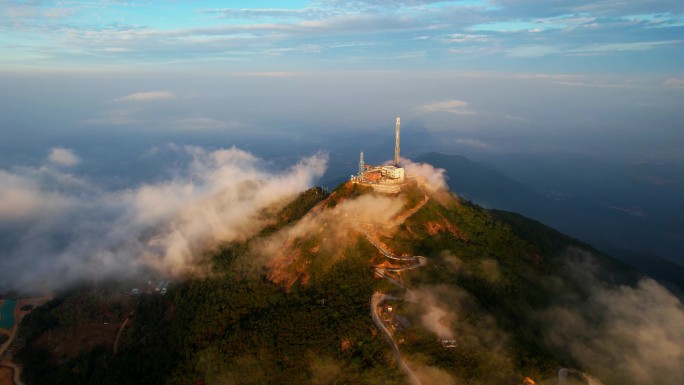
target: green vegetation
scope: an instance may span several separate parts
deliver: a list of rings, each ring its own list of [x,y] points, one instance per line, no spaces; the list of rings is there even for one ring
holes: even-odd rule
[[[174,285],[166,295],[141,295],[119,302],[95,289],[72,291],[34,310],[22,323],[21,333],[28,343],[19,353],[27,384],[351,384],[407,384],[406,377],[396,368],[391,349],[376,328],[369,314],[369,300],[374,291],[397,291],[394,286],[373,276],[373,263],[382,260],[373,246],[352,230],[353,242],[336,242],[335,230],[330,229],[292,241],[296,257],[284,272],[306,268],[307,280],[300,279],[287,289],[269,280],[269,266],[254,270],[254,244],[294,224],[322,201],[328,207],[368,192],[363,186],[343,184],[328,196],[320,189],[309,190],[279,211],[259,235],[245,242],[225,245],[207,255],[215,273],[210,278],[196,278]],[[442,203],[433,198],[400,226],[394,236],[380,239],[397,254],[424,255],[431,260],[427,266],[401,274],[408,286],[420,290],[434,289],[434,296],[457,315],[451,322],[459,345],[448,349],[420,322],[424,304],[398,303],[397,312],[411,319],[411,326],[394,336],[404,341],[401,350],[413,363],[438,368],[468,384],[519,384],[524,376],[539,378],[553,374],[559,364],[576,365],[563,355],[544,346],[538,339],[535,312],[552,304],[552,279],[564,279],[560,273],[563,265],[562,253],[568,246],[587,247],[538,223],[509,213],[485,210],[456,198]],[[41,343],[43,335],[86,322],[122,322],[132,308],[135,312],[123,334],[117,355],[104,345],[65,359]],[[403,193],[407,209],[417,206],[424,194],[415,188]]]
[[[262,230],[261,235],[267,235],[273,233],[287,225],[297,221],[312,209],[316,205],[329,196],[321,187],[316,187],[308,190],[299,195],[296,199],[289,203],[275,215],[275,219],[274,223],[267,226]]]

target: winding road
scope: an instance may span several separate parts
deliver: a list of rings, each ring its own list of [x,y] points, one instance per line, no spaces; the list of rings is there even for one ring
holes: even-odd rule
[[[113,355],[116,355],[118,352],[120,339],[123,332],[130,318],[134,314],[134,310],[132,311],[131,311],[122,324],[117,333],[117,335],[114,342],[113,351]]]
[[[407,376],[413,385],[423,385],[408,365],[401,355],[399,349],[390,332],[379,317],[377,309],[384,301],[391,300],[401,300],[415,302],[414,297],[410,291],[407,291],[403,298],[397,297],[387,294],[378,291],[374,293],[370,300],[370,310],[371,316],[374,322],[384,335],[387,341],[391,344],[396,362],[401,369]],[[397,267],[375,267],[375,273],[382,277],[401,289],[407,289],[402,283],[387,275],[386,272],[399,272],[418,268],[424,266],[428,263],[428,259],[422,256],[398,256],[392,253],[376,240],[362,227],[356,224],[352,224],[353,228],[362,233],[371,244],[375,247],[387,258],[397,261],[410,262],[414,262],[413,264]],[[383,227],[394,227],[401,224],[412,215],[425,205],[429,199],[429,196],[425,195],[424,199],[416,206],[400,216],[388,226]]]
[[[390,332],[380,318],[377,309],[384,302],[390,300],[398,300],[412,302],[417,302],[415,293],[405,287],[405,285],[385,273],[390,272],[399,272],[418,268],[424,266],[428,263],[428,258],[421,256],[398,256],[392,253],[385,247],[371,236],[366,229],[360,226],[361,222],[352,224],[353,228],[363,234],[372,245],[377,248],[379,252],[387,258],[395,261],[414,262],[413,264],[397,267],[375,267],[375,273],[382,278],[387,280],[405,291],[403,296],[399,297],[377,291],[372,296],[370,300],[370,311],[373,321],[383,334],[392,347],[395,359],[400,368],[407,376],[413,385],[423,385],[402,357],[398,346],[394,340]],[[415,207],[407,211],[390,224],[381,226],[385,228],[390,228],[398,226],[415,213],[427,203],[429,197],[425,194],[425,198]],[[590,385],[603,385],[600,381],[586,373],[570,369],[564,368],[558,373],[559,383],[563,383],[568,372],[574,372],[579,373],[587,380]],[[565,375],[560,373],[565,370]],[[362,223],[366,225],[371,225],[368,223]]]
[[[419,379],[415,375],[411,369],[410,369],[401,355],[398,347],[387,328],[380,319],[378,315],[377,308],[380,304],[386,300],[395,299],[400,299],[380,292],[375,292],[371,298],[371,315],[373,320],[376,325],[383,333],[385,337],[392,346],[395,359],[401,369],[409,378],[414,385],[422,385]]]

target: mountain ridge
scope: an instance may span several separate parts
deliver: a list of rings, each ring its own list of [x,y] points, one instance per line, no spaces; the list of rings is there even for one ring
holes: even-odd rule
[[[671,274],[661,266],[671,264],[675,270],[681,269],[682,265],[653,253],[630,250],[623,251],[599,239],[603,236],[598,231],[592,235],[591,229],[597,228],[596,224],[588,229],[582,223],[603,223],[605,228],[613,227],[612,222],[615,218],[601,219],[604,214],[597,214],[598,219],[593,217],[587,209],[574,207],[563,201],[564,197],[560,191],[556,191],[556,195],[551,197],[539,193],[524,183],[513,179],[493,165],[489,167],[459,155],[450,155],[434,152],[419,156],[418,160],[423,161],[446,170],[450,189],[461,196],[485,207],[516,212],[551,225],[556,228],[563,228],[565,233],[572,233],[575,237],[583,239],[586,243],[597,246],[646,274],[672,287],[678,287],[681,291],[684,281],[680,275]],[[599,179],[606,171],[594,171],[593,179]],[[640,259],[629,257],[634,254],[642,254]],[[584,167],[588,168],[592,162],[584,161]],[[615,238],[615,235],[607,236],[602,238]],[[601,207],[606,211],[613,211],[606,207]]]
[[[545,226],[515,214],[484,209],[440,189],[427,193],[417,185],[409,185],[398,195],[379,194],[346,182],[327,195],[322,189],[310,189],[282,208],[258,235],[244,242],[224,245],[206,256],[214,274],[191,278],[171,287],[167,295],[141,296],[135,299],[135,312],[124,332],[117,356],[97,348],[55,365],[49,350],[29,340],[19,356],[27,369],[26,384],[37,384],[49,377],[52,383],[166,383],[170,384],[267,383],[327,383],[332,382],[404,384],[407,378],[395,368],[391,350],[368,313],[369,300],[376,290],[398,296],[407,289],[418,299],[417,304],[393,300],[385,303],[395,311],[388,322],[404,318],[409,324],[392,335],[416,376],[425,384],[458,382],[520,384],[527,376],[541,382],[555,381],[559,366],[592,371],[608,384],[629,383],[599,367],[594,367],[565,348],[566,340],[554,338],[556,331],[544,322],[568,305],[567,312],[592,298],[598,289],[611,293],[623,286],[640,290],[637,275],[623,264]],[[430,261],[419,269],[387,273],[407,288],[403,290],[376,275],[377,268],[389,267],[381,250],[353,226],[361,223],[378,243],[395,255],[424,255]],[[70,327],[57,301],[28,316],[25,334],[37,336]],[[593,313],[576,312],[580,320],[591,319]],[[587,383],[586,378],[578,374],[570,383]],[[443,345],[444,338],[455,341],[453,345]],[[141,363],[141,356],[152,357]]]

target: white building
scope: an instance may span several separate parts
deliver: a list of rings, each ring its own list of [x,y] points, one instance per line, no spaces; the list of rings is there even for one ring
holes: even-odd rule
[[[404,181],[404,168],[400,167],[390,166],[382,166],[381,169],[382,176],[387,177],[385,178],[393,179],[400,183]]]

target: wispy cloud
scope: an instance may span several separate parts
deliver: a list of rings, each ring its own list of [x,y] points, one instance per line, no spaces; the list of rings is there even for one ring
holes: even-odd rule
[[[109,111],[103,114],[105,116],[100,116],[82,120],[80,125],[89,126],[112,126],[131,125],[139,122],[138,119],[133,118],[131,111],[120,109],[116,109],[118,110]]]
[[[555,304],[541,314],[542,323],[545,327],[541,334],[545,343],[564,350],[584,367],[607,383],[628,385],[645,384],[678,384],[684,376],[682,361],[684,350],[684,333],[681,326],[684,322],[684,309],[681,302],[669,291],[651,279],[642,279],[633,287],[625,285],[611,287],[597,278],[604,273],[592,255],[581,250],[571,249],[567,252],[565,273],[581,283],[587,295],[581,299],[566,296],[562,304]]]
[[[506,49],[506,52],[508,56],[516,58],[536,58],[541,57],[552,54],[557,54],[563,52],[562,48],[558,46],[548,45],[524,45],[520,46],[517,46]]]
[[[261,7],[257,5],[211,7],[212,3],[198,2],[189,6],[167,5],[168,16],[162,20],[153,17],[146,5],[130,6],[121,2],[96,2],[83,6],[76,3],[11,1],[0,17],[0,46],[8,59],[4,63],[51,65],[108,67],[115,59],[131,65],[155,64],[204,66],[229,64],[237,71],[251,70],[256,65],[263,65],[265,71],[273,70],[272,64],[282,56],[294,68],[310,69],[311,58],[325,60],[318,63],[338,70],[340,52],[326,48],[349,47],[344,53],[345,60],[376,68],[378,63],[416,68],[417,62],[443,66],[453,63],[443,61],[444,57],[478,68],[493,55],[504,53],[497,62],[488,61],[485,65],[509,68],[510,61],[534,59],[534,63],[553,69],[554,61],[546,56],[569,55],[591,62],[593,55],[611,54],[618,60],[629,52],[646,50],[683,49],[674,45],[684,21],[684,7],[681,2],[666,0],[643,2],[610,1],[542,2],[528,0],[466,1],[408,0],[395,1],[369,0],[348,1],[320,0],[300,6]],[[387,60],[407,53],[420,53],[420,60]],[[641,64],[626,62],[636,70],[643,70]],[[361,36],[364,44],[356,46]],[[127,25],[120,22],[121,18],[129,21]],[[284,55],[288,51],[298,55]]]
[[[204,9],[200,11],[201,13],[224,19],[240,19],[251,20],[274,19],[316,19],[324,17],[329,17],[337,13],[333,9],[329,9],[318,7],[309,7],[300,9],[286,8],[226,8]]]
[[[237,128],[243,126],[237,122],[228,122],[206,117],[193,118],[181,119],[170,122],[169,127],[173,129],[192,131],[199,131],[216,130],[233,128]]]
[[[151,91],[149,92],[140,92],[131,94],[115,100],[121,102],[138,101],[147,101],[156,100],[171,99],[175,97],[174,93],[167,91]]]
[[[266,71],[262,72],[244,72],[233,74],[233,76],[256,77],[272,77],[276,78],[281,77],[291,77],[296,75],[292,72],[276,71]]]
[[[479,149],[489,149],[492,147],[489,144],[480,140],[469,138],[462,138],[454,140],[457,145],[458,144],[467,146]]]
[[[667,40],[665,41],[630,42],[626,43],[602,43],[592,44],[576,48],[571,51],[575,53],[610,53],[626,51],[641,51],[653,49],[657,47],[665,45],[680,44],[684,41],[680,40]]]
[[[684,87],[684,79],[675,78],[671,78],[666,80],[663,82],[663,85],[673,87]]]
[[[529,119],[520,116],[510,115],[504,115],[504,118],[512,121],[519,122],[525,122],[525,123],[529,122]]]
[[[445,37],[445,40],[450,43],[466,43],[470,42],[483,43],[488,41],[491,37],[487,35],[483,34],[471,34],[455,33],[457,34],[452,34]]]
[[[607,88],[637,88],[640,86],[633,84],[622,84],[612,83],[592,82],[570,81],[555,81],[552,83],[566,86],[579,87]]]
[[[452,100],[448,100],[436,102],[428,103],[420,106],[415,109],[421,113],[430,113],[443,112],[452,114],[463,115],[471,115],[476,113],[472,110],[471,110],[468,103],[464,101],[454,99]]]

